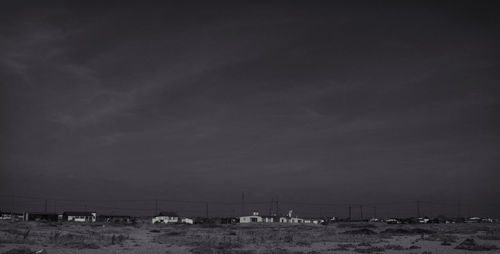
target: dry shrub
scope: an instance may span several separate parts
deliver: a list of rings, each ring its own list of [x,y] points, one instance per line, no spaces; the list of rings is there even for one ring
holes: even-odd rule
[[[3,254],[47,254],[47,251],[43,250],[34,251],[29,248],[22,246],[23,247],[19,247],[12,249],[11,249],[2,253]]]
[[[447,243],[453,243],[457,241],[458,239],[458,237],[454,235],[444,234],[431,234],[426,237],[422,238],[422,240],[433,241],[441,241]]]
[[[372,229],[377,228],[377,226],[373,224],[367,223],[339,223],[341,224],[337,224],[337,228],[374,228]]]
[[[373,247],[365,248],[358,248],[354,249],[355,252],[360,253],[369,253],[380,252],[384,252],[385,250],[385,249],[381,247],[371,246]]]
[[[272,250],[268,250],[262,253],[266,254],[303,254],[304,252],[295,251],[291,251],[287,249],[281,248],[277,248]]]
[[[389,245],[385,245],[384,248],[387,250],[405,250],[405,248],[403,246],[399,245],[387,244]]]
[[[347,251],[351,250],[348,248],[352,248],[356,247],[352,244],[338,244],[336,249],[332,249],[335,251]]]
[[[389,228],[385,230],[379,233],[382,233],[380,234],[395,235],[412,235],[427,234],[431,234],[436,233],[435,231],[426,229],[418,228],[409,228],[411,229],[405,228]]]
[[[346,231],[340,234],[358,235],[374,235],[378,233],[374,231],[366,228],[362,228],[362,229]]]
[[[457,246],[454,248],[457,249],[467,250],[474,251],[487,251],[494,250],[498,249],[498,247],[494,245],[483,245],[476,243],[474,239],[467,238],[469,239],[466,239],[461,243]]]
[[[481,234],[477,236],[479,239],[484,240],[500,240],[500,232],[496,232],[491,231],[487,232],[485,233],[487,234]]]

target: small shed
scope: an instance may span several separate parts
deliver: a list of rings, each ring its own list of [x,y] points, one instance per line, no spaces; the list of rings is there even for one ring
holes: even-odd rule
[[[179,223],[179,216],[174,212],[160,212],[158,215],[152,218],[152,222],[153,224],[160,223]]]
[[[81,211],[68,211],[63,213],[63,220],[65,221],[78,222],[95,222],[97,217],[97,215],[95,212]]]

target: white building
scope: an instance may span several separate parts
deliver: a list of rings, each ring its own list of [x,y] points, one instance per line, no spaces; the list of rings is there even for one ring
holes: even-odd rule
[[[263,222],[263,218],[261,216],[260,217],[258,212],[253,212],[253,215],[245,216],[241,216],[240,219],[240,223],[254,223]]]
[[[181,221],[181,223],[188,224],[194,224],[194,220],[190,218],[182,218]]]
[[[279,222],[279,217],[275,216],[262,216],[262,218],[263,222],[270,223]]]
[[[152,222],[153,224],[158,223],[166,223],[164,224],[171,223],[178,223],[179,221],[179,217],[176,213],[172,212],[160,212],[158,215],[152,218]]]
[[[289,217],[280,217],[279,220],[280,223],[289,223],[290,219]]]
[[[75,211],[71,212],[64,212],[62,217],[64,221],[77,222],[95,222],[97,217],[96,213],[94,212],[82,212]]]
[[[290,218],[289,222],[292,223],[304,223],[304,219],[299,218],[295,217],[291,217],[293,218]]]

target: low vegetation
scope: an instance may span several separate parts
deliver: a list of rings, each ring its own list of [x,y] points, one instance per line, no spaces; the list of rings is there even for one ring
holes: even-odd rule
[[[314,254],[325,253],[452,253],[460,250],[490,252],[498,251],[500,224],[481,225],[454,224],[429,225],[397,225],[358,223],[323,225],[246,224],[228,225],[152,225],[148,223],[130,226],[106,224],[57,224],[20,222],[20,223],[0,223],[0,253],[71,253],[83,251],[85,253],[173,253],[255,254],[278,253]]]

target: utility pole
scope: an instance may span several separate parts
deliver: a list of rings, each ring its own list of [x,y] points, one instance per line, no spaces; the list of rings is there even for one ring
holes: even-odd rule
[[[272,198],[271,203],[271,205],[269,211],[269,216],[272,216],[273,215],[272,211],[273,213],[272,209],[273,211],[273,205],[274,201]]]
[[[205,210],[206,214],[206,217],[208,220],[209,216],[209,212],[208,203],[206,203],[206,212]]]
[[[420,202],[421,201],[417,200],[417,218],[420,218]]]
[[[11,219],[12,217],[14,212],[15,204],[15,197],[13,196],[11,196]]]
[[[158,208],[159,210],[158,199],[156,199],[155,202],[155,215],[158,215],[159,213]]]
[[[276,200],[276,212],[278,216],[279,214],[279,202],[280,201]]]
[[[47,204],[48,200],[46,199],[45,198],[44,208],[44,212],[47,213]]]
[[[241,201],[241,216],[244,216],[245,214],[245,203],[244,198],[245,200],[244,193],[245,192],[242,192]]]
[[[363,207],[364,206],[360,205],[360,212],[361,220],[363,220]]]
[[[348,219],[350,222],[352,217],[351,216],[352,208],[351,210],[351,205],[349,205],[348,208],[349,215]]]

